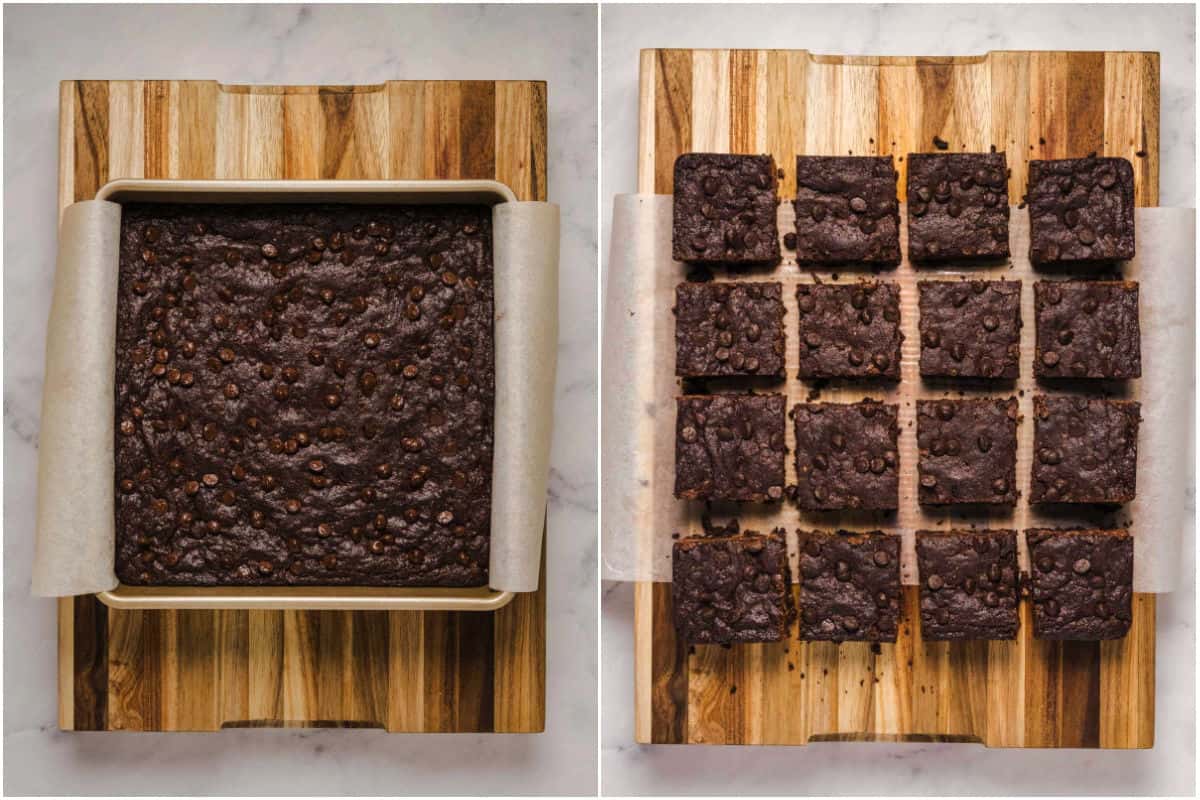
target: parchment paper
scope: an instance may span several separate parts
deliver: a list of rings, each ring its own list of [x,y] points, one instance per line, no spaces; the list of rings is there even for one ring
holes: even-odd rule
[[[1195,213],[1192,209],[1137,209],[1137,258],[1120,266],[1120,276],[1140,282],[1143,375],[1140,380],[1100,382],[1107,395],[1141,400],[1143,421],[1139,433],[1137,500],[1115,512],[1084,508],[1075,516],[1046,515],[1027,504],[1033,438],[1032,395],[1064,392],[1059,387],[1041,388],[1033,378],[1034,337],[1033,281],[1065,276],[1034,271],[1028,261],[1028,213],[1013,207],[1010,222],[1011,261],[999,266],[916,270],[906,261],[896,270],[823,270],[815,274],[823,282],[850,282],[863,278],[897,281],[901,286],[902,382],[823,381],[815,401],[853,402],[867,397],[899,405],[900,505],[899,512],[802,512],[793,505],[714,504],[709,508],[715,523],[736,517],[744,530],[787,529],[791,557],[796,560],[794,530],[801,528],[881,529],[902,535],[902,581],[916,584],[914,531],[978,524],[996,528],[1063,527],[1076,524],[1129,527],[1135,537],[1135,591],[1165,592],[1175,588],[1185,518],[1193,384]],[[675,397],[682,392],[675,376],[674,290],[689,269],[671,258],[672,197],[665,195],[624,195],[615,198],[604,322],[602,433],[602,501],[604,578],[614,580],[670,581],[672,535],[701,534],[703,504],[673,498]],[[922,508],[917,502],[916,400],[956,395],[963,389],[968,396],[1017,397],[1023,419],[1018,431],[1017,480],[1022,496],[1016,508],[981,512]],[[964,278],[1022,280],[1021,378],[1014,382],[924,382],[919,375],[917,280]],[[713,269],[715,280],[782,281],[787,341],[786,381],[714,382],[710,385],[786,393],[789,407],[809,399],[817,384],[797,379],[796,284],[814,282],[814,273],[800,270],[787,248],[781,266],[738,274]],[[792,421],[787,419],[787,483],[795,484]],[[792,205],[784,202],[779,211],[779,233],[795,230]],[[1023,537],[1019,537],[1022,568],[1028,567]],[[901,225],[901,246],[907,252],[906,226]]]
[[[116,587],[113,454],[116,291],[121,205],[103,200],[74,203],[64,211],[48,332],[38,472],[38,511],[32,591],[37,596],[65,596],[110,590]],[[557,290],[559,211],[552,203],[512,202],[494,205],[495,327],[496,400],[492,519],[489,571],[491,588],[503,591],[534,591],[538,585],[550,450],[557,342]]]

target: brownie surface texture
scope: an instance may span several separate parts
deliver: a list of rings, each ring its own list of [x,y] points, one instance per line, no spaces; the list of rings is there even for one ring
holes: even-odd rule
[[[910,154],[907,181],[909,257],[916,262],[1005,258],[1009,255],[1008,226],[1009,215],[1006,158],[1004,152],[994,153],[950,153]]]
[[[795,462],[797,478],[796,500],[800,508],[809,510],[858,509],[894,509],[898,507],[898,405],[873,402],[851,404],[815,403],[797,404],[792,411],[795,435]]]
[[[890,282],[861,281],[853,284],[801,284],[796,289],[799,314],[799,364],[798,377],[803,379],[848,377],[881,377],[899,380],[901,344],[904,337],[900,330],[900,296],[898,283]]]
[[[782,498],[785,479],[785,396],[778,394],[759,395],[690,395],[677,398],[676,433],[676,474],[675,495],[680,498],[762,502],[776,501]]]
[[[1062,640],[1101,640],[1122,638],[1128,632],[1132,617],[1133,540],[1126,530],[1072,530],[1033,529],[1025,531],[1031,566],[1029,593],[1033,604],[1034,637],[1041,639]]]
[[[125,584],[475,586],[487,583],[494,395],[491,211],[487,206],[249,205],[124,205],[122,218],[116,332],[116,569]]]
[[[921,634],[924,640],[975,640],[1015,638],[1018,627],[1018,572],[1016,532],[1012,530],[957,530],[917,531],[916,546],[920,591]]]
[[[1036,264],[1045,264],[1120,260],[1133,258],[1135,254],[1134,181],[1132,166],[1126,158],[1089,157],[1078,159],[1030,160],[1027,200],[1030,217],[1030,260]]]
[[[1139,302],[1139,285],[1134,281],[1040,281],[1035,283],[1036,350],[1034,363],[1036,376],[1040,377],[1129,379],[1141,377]]]
[[[891,267],[900,264],[899,231],[899,205],[896,191],[897,175],[891,157],[837,156],[797,156],[797,195],[794,201],[796,234],[796,260],[801,265],[860,263]]]
[[[782,284],[775,282],[709,282],[680,284],[676,289],[676,374],[681,377],[711,377],[754,375],[783,377],[785,360],[784,306],[782,300]]]
[[[931,505],[946,505],[974,503],[1016,505],[1015,473],[1017,415],[1017,398],[988,399],[919,400],[917,404],[919,503]]]
[[[1034,454],[1032,470],[1031,503],[1124,503],[1132,501],[1136,494],[1137,441],[1140,419],[1139,402],[1067,396],[1035,395],[1034,400]]]
[[[1019,374],[1020,334],[1021,324],[1020,303],[1021,285],[1020,281],[992,281],[975,280],[969,281],[919,281],[920,375],[928,377],[960,377],[1016,379]]]
[[[812,531],[798,531],[800,559],[800,636],[801,640],[895,642],[897,634],[901,588],[899,567],[900,537],[878,532],[863,533]]]
[[[786,639],[791,622],[795,619],[795,607],[786,545],[782,528],[763,536],[751,531],[732,537],[691,537],[676,542],[673,547],[672,599],[675,626],[688,644],[715,644],[773,642]]]
[[[677,158],[674,165],[673,258],[679,261],[710,263],[770,263],[779,260],[780,252],[777,220],[777,192],[778,182],[774,160],[770,155],[742,155],[699,153],[685,153]]]

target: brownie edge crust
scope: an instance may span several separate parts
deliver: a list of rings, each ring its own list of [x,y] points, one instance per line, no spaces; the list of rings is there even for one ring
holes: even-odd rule
[[[117,313],[115,409],[116,571],[122,583],[142,585],[291,585],[480,586],[488,581],[494,389],[491,212],[486,206],[240,205],[125,204],[121,228]]]

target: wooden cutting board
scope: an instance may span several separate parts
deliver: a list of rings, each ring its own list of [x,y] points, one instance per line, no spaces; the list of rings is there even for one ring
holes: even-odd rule
[[[923,643],[912,624],[903,624],[895,645],[800,643],[793,625],[791,641],[782,644],[688,647],[677,640],[672,624],[670,583],[639,583],[635,593],[636,739],[645,743],[796,744],[825,740],[967,741],[994,747],[1068,747],[1151,748],[1154,736],[1155,596],[1135,594],[1131,631],[1122,641],[1057,643],[1032,640],[1029,603],[1021,603],[1021,634],[1016,642]],[[1133,164],[1138,205],[1158,203],[1159,54],[1123,52],[994,52],[977,58],[821,57],[802,51],[708,50],[645,50],[641,53],[638,186],[641,193],[671,194],[673,162],[683,152],[771,153],[784,171],[780,198],[794,198],[796,154],[893,155],[904,186],[907,153],[932,151],[935,135],[956,151],[1006,150],[1011,171],[1010,198],[1025,195],[1028,158],[1081,157],[1091,152],[1128,158]],[[903,616],[910,621],[918,616],[918,588],[905,586]]]
[[[410,732],[541,732],[545,717],[545,568],[540,588],[495,613],[448,612],[115,611],[89,596],[59,600],[59,724],[62,729],[185,731],[256,726],[371,727]],[[99,187],[114,178],[414,179],[493,178],[508,185],[521,200],[546,200],[546,84],[526,81],[397,82],[368,86],[226,86],[210,81],[64,81],[60,88],[60,208],[93,197]]]

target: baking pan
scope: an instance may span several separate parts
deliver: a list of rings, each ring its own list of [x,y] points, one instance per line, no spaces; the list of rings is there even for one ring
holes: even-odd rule
[[[119,583],[115,588],[97,593],[97,597],[108,607],[120,609],[392,610],[494,611],[510,603],[515,593],[486,586],[461,588],[431,587],[229,587],[127,586]],[[322,202],[389,204],[474,203],[492,205],[516,201],[516,196],[505,184],[488,180],[374,181],[326,181],[225,180],[207,181],[119,179],[102,186],[94,199],[115,202],[259,203]]]

